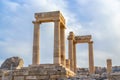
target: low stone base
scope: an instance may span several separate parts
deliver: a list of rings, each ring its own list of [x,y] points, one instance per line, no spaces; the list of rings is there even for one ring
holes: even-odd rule
[[[64,80],[68,78],[69,77],[71,77],[75,75],[75,73],[68,69],[62,66],[53,64],[42,64],[38,65],[34,65],[34,66],[32,65],[28,67],[24,67],[21,69],[19,69],[11,71],[4,71],[4,77],[5,75],[4,79],[7,80],[11,80],[9,79],[14,80]],[[2,71],[0,75],[0,80],[2,79],[3,73]]]
[[[108,76],[109,80],[120,80],[120,72],[115,72],[117,73],[110,73]]]

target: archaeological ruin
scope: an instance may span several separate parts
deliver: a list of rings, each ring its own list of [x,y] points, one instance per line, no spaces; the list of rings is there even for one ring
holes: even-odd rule
[[[76,77],[78,70],[83,72],[84,73],[91,76],[91,75],[95,74],[94,63],[93,45],[92,36],[90,35],[77,36],[73,33],[75,32],[70,32],[68,38],[68,59],[66,59],[65,38],[65,29],[67,29],[65,21],[65,19],[61,13],[60,11],[51,11],[53,12],[49,12],[35,13],[35,21],[31,22],[34,24],[34,28],[33,45],[32,63],[27,67],[23,67],[23,63],[25,63],[21,59],[22,63],[18,65],[20,66],[14,66],[16,67],[14,68],[11,67],[12,63],[14,62],[15,65],[18,64],[15,60],[17,58],[11,58],[3,65],[6,66],[7,64],[7,69],[4,69],[6,68],[2,66],[0,69],[0,80],[69,80],[82,80],[78,78],[77,79],[73,79]],[[54,24],[54,39],[53,64],[41,64],[40,61],[40,54],[43,54],[41,53],[40,52],[40,26],[42,23],[46,23],[47,22],[53,22]],[[80,44],[83,43],[88,43],[88,52],[89,50],[88,56],[89,66],[88,70],[86,69],[81,69],[77,68],[76,56],[76,44]],[[107,62],[107,72],[110,73],[111,71],[112,64],[110,59],[108,59]],[[90,79],[84,79],[87,80],[92,80]]]
[[[76,72],[76,67],[77,69],[76,64],[76,44],[81,43],[88,43],[89,47],[89,70],[90,74],[94,74],[94,64],[93,51],[93,41],[91,39],[91,35],[79,36],[75,36],[73,32],[70,32],[68,37],[69,43],[69,51],[68,49],[69,53],[69,58],[71,62],[70,63],[70,69],[75,72]]]

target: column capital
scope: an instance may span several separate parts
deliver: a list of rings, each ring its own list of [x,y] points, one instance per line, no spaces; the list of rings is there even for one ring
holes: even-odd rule
[[[60,22],[60,19],[54,19],[53,22]]]
[[[92,41],[87,42],[90,44],[91,44],[95,43]]]
[[[74,40],[74,33],[72,32],[70,32],[68,38],[66,39],[70,40]]]
[[[109,59],[108,57],[107,61],[111,61],[110,57]]]
[[[41,22],[37,21],[32,21],[33,24],[41,24]]]
[[[68,36],[68,38],[66,39],[70,40],[74,40],[74,36]]]
[[[60,27],[66,29],[65,24],[64,25],[60,19],[53,19],[54,24],[56,22],[60,22]]]
[[[74,45],[78,44],[77,43],[75,39],[74,41]]]
[[[67,27],[61,23],[62,24],[61,27],[61,28],[66,29],[66,28]]]

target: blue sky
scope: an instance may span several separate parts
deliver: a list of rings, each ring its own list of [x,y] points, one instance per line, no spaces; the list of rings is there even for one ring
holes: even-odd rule
[[[111,58],[113,62],[113,65],[120,65],[118,62],[120,59],[120,30],[119,32],[120,24],[120,1],[118,0],[58,0],[7,0],[0,0],[0,64],[2,64],[5,59],[14,56],[18,56],[24,59],[25,66],[27,66],[31,64],[32,60],[32,53],[33,33],[33,26],[32,21],[35,20],[34,17],[34,13],[39,12],[46,12],[51,11],[60,10],[66,20],[66,28],[67,26],[66,33],[66,57],[67,59],[68,49],[68,43],[67,38],[68,34],[70,31],[74,31],[75,35],[92,35],[92,36],[94,43],[94,54],[95,66],[106,66],[106,60],[107,58]],[[40,25],[40,38],[41,36],[40,43],[40,62],[43,63],[52,63],[53,59],[53,36],[54,38],[53,29],[54,31],[53,23],[46,23],[48,24],[44,24]],[[77,44],[77,65],[80,67],[88,67],[88,45],[86,44]]]

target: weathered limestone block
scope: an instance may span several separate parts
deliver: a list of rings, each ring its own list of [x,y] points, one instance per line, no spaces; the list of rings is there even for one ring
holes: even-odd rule
[[[57,74],[57,72],[52,70],[48,70],[47,72],[49,75],[53,75]]]
[[[16,76],[15,75],[14,80],[24,80],[24,76]]]
[[[69,70],[70,68],[70,59],[66,59],[66,66]]]
[[[50,76],[48,75],[44,76],[37,76],[37,79],[40,80],[49,80],[50,78]]]
[[[35,69],[37,70],[31,70],[29,71],[29,75],[47,75],[47,71],[44,69],[37,69],[39,70]]]
[[[26,79],[30,80],[29,79],[35,80],[34,79],[36,80],[38,78],[35,76],[26,76]]]
[[[41,64],[37,66],[31,66],[26,68],[24,67],[20,69],[17,69],[12,71],[13,79],[14,80],[68,80],[66,79],[70,76],[74,76],[74,72],[69,69],[62,66],[57,65],[53,64],[49,64],[43,65]],[[10,72],[9,71],[11,70],[5,70],[8,71],[5,75],[6,79],[10,74]],[[8,78],[7,80],[9,80]],[[1,75],[2,77],[2,74]]]
[[[23,65],[24,63],[22,58],[16,57],[13,57],[6,59],[1,66],[1,69],[5,69],[10,70],[12,66],[13,69],[21,69],[19,68],[23,67]]]
[[[54,69],[55,67],[55,65],[51,64],[43,64],[40,66],[42,66],[47,69]]]
[[[10,78],[11,77],[8,76],[4,77],[4,80],[10,80]],[[0,79],[1,80],[2,80],[2,76]]]
[[[55,79],[60,77],[60,75],[52,75],[49,77]]]
[[[13,72],[13,75],[29,75],[29,74],[28,70],[22,69],[18,70],[14,70]]]
[[[55,68],[59,70],[60,69],[62,69],[62,66],[56,66]]]
[[[0,72],[0,76],[2,76],[3,71],[1,69]]]

